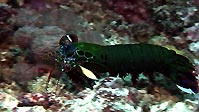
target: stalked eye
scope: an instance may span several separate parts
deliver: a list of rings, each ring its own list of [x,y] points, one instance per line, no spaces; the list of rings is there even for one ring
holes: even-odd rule
[[[72,42],[78,42],[78,39],[76,35],[72,34],[67,34],[63,36],[62,37],[59,42],[59,45],[66,45]]]
[[[69,40],[69,37],[71,42],[78,42],[78,38],[77,35],[72,34],[68,34],[65,36],[67,36]],[[71,41],[71,40],[72,40],[73,41]]]

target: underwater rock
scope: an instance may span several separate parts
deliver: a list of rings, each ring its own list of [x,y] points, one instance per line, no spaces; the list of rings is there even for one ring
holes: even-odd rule
[[[185,0],[174,0],[176,1],[168,0],[169,1],[161,0],[147,0],[147,5],[149,9],[153,20],[152,20],[156,29],[158,32],[162,32],[168,35],[175,36],[179,35],[183,30],[185,27],[189,27],[193,25],[194,25],[194,23],[198,21],[198,17],[197,16],[198,12],[198,8],[196,4],[195,6],[193,1]]]
[[[183,34],[186,35],[186,39],[191,41],[194,42],[198,41],[199,39],[199,23],[195,23],[195,25],[191,27],[187,28],[184,29]]]
[[[41,12],[38,12],[34,10],[22,8],[23,9],[18,9],[17,14],[18,12],[17,16],[12,18],[12,24],[16,24],[18,26],[33,26],[37,27],[50,26],[58,26],[58,27],[63,29],[66,31],[71,31],[73,30],[80,31],[81,26],[80,25],[83,21],[84,20],[70,10],[66,10],[61,8],[49,9],[45,11]]]
[[[35,37],[35,38],[32,43],[31,48],[34,55],[34,59],[35,58],[37,62],[41,62],[44,63],[42,62],[49,64],[54,64],[53,62],[55,61],[56,55],[56,51],[58,50],[59,44],[59,40],[61,36],[65,34],[65,31],[60,28],[56,26],[46,26],[44,27],[33,34]],[[54,52],[55,54],[55,55],[53,54]]]
[[[18,100],[9,94],[2,92],[0,92],[0,111],[12,111],[13,108],[17,107],[17,106],[19,102]]]
[[[199,56],[199,41],[195,42],[194,42],[190,44],[189,45],[189,50],[193,52],[196,56]]]
[[[18,112],[46,112],[46,110],[41,106],[34,106],[30,107],[18,107],[13,109],[13,111]]]
[[[108,77],[103,79],[99,82],[99,83],[95,85],[93,90],[89,89],[86,89],[78,93],[74,99],[62,101],[58,101],[63,105],[59,110],[65,111],[80,112],[90,111],[99,112],[108,112],[112,111],[119,112],[123,111],[128,112],[133,112],[131,111],[137,112],[141,112],[142,110],[143,109],[136,104],[139,102],[138,96],[139,98],[139,94],[136,88],[127,88],[123,86],[124,83],[121,78],[117,77],[116,78],[112,77]],[[64,108],[64,107],[68,107],[69,108]]]
[[[48,95],[47,93],[33,93],[35,94],[31,93],[26,93],[18,96],[19,101],[20,101],[18,105],[19,107],[26,106],[43,106],[44,108],[48,108],[51,104],[55,103],[55,101],[50,99],[49,97],[51,94]]]
[[[12,79],[18,83],[19,84],[23,85],[25,87],[26,84],[27,86],[27,82],[33,79],[33,76],[34,78],[37,74],[37,71],[35,67],[33,65],[25,63],[19,63],[15,64],[13,68],[14,68],[14,72],[12,76]]]
[[[168,38],[163,35],[159,35],[161,36],[155,36],[151,37],[148,41],[149,44],[153,44],[162,46],[167,44],[169,42]]]
[[[29,111],[34,112],[46,112],[46,110],[42,107],[44,106],[40,106],[24,107],[20,107],[17,105],[21,102],[19,100],[9,94],[2,92],[0,92],[0,111],[3,112],[25,112]]]
[[[38,31],[39,31],[39,28],[37,27],[25,26],[23,27],[18,29],[14,34],[14,36],[12,40],[13,42],[14,43],[18,45],[22,48],[30,48],[30,46],[34,38],[35,38],[33,34]]]
[[[12,35],[15,29],[15,26],[11,25],[10,20],[11,17],[15,15],[16,15],[16,13],[14,9],[13,9],[9,6],[5,4],[2,4],[0,1],[0,43],[5,41],[6,38]]]
[[[24,2],[23,6],[26,7],[37,10],[38,11],[45,10],[43,9],[51,8],[52,3],[51,5],[49,1],[48,3],[47,0],[24,0]]]
[[[194,112],[188,108],[185,103],[181,102],[179,102],[177,103],[173,106],[168,109],[167,111],[170,112]]]
[[[41,15],[42,17],[42,15],[34,10],[27,9],[22,8],[15,10],[17,11],[17,15],[11,18],[11,23],[16,25],[17,26],[21,26],[19,27],[24,26],[35,26],[36,23],[40,21],[38,19]]]
[[[34,57],[37,62],[41,62],[45,60],[47,60],[46,62],[50,61],[54,61],[55,57],[48,55],[52,54],[57,51],[59,43],[59,40],[61,36],[65,34],[65,31],[62,29],[56,26],[45,26],[41,28],[28,26],[25,26],[16,31],[13,38],[13,42],[23,48],[30,51],[28,55],[33,55],[30,59],[34,60],[32,57]]]
[[[37,77],[35,78],[37,79],[28,82],[28,90],[33,93],[46,93],[44,92],[52,93],[57,91],[59,85],[60,87],[61,85],[61,83],[57,84],[57,79],[51,77],[50,81],[48,82],[48,86],[46,89],[48,76],[50,73],[46,73],[45,76]]]
[[[123,16],[126,20],[126,21],[134,23],[144,22],[149,20],[150,19],[147,8],[146,2],[141,1],[137,0],[132,1],[126,0],[111,0],[107,1],[104,1],[104,2],[108,7],[111,11],[112,10],[117,13]]]
[[[131,29],[132,35],[130,35],[138,41],[142,43],[143,42],[145,42],[151,38],[151,35],[152,37],[155,33],[155,30],[153,26],[147,23],[137,23],[133,24]]]

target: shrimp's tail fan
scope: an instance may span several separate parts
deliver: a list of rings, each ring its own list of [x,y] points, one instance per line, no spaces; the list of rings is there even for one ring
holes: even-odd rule
[[[190,94],[195,94],[199,92],[198,83],[198,79],[195,77],[199,76],[194,72],[196,71],[192,71],[192,72],[183,73],[179,73],[175,76],[177,76],[176,79],[179,79],[175,82],[177,83],[177,87],[183,91]]]
[[[184,56],[178,54],[174,54],[172,58],[169,59],[172,59],[172,64],[170,64],[170,65],[172,69],[170,71],[171,74],[169,75],[170,79],[171,79],[176,83],[178,88],[187,93],[194,94],[199,92],[198,83],[198,78],[197,80],[198,75],[195,71],[195,69],[192,63]]]

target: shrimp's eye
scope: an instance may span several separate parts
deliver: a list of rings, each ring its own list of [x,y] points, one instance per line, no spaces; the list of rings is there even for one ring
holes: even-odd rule
[[[66,35],[69,41],[72,42],[78,42],[78,38],[77,35],[73,34],[68,34]]]
[[[72,34],[67,34],[63,36],[62,37],[59,42],[59,45],[67,45],[72,42],[78,42],[78,39],[76,35]]]

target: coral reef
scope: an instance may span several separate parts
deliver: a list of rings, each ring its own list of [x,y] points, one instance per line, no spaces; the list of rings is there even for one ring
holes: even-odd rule
[[[0,35],[1,35],[0,37],[1,43],[3,39],[4,40],[8,37],[12,35],[15,29],[16,29],[15,26],[11,25],[10,22],[10,18],[16,14],[16,11],[11,8],[10,6],[3,4],[0,3]]]
[[[124,86],[124,83],[122,79],[118,77],[109,77],[99,80],[92,90],[88,88],[76,94],[72,94],[66,91],[62,96],[56,95],[53,93],[49,94],[43,93],[27,93],[21,94],[18,98],[18,100],[8,94],[4,93],[0,93],[0,99],[2,102],[0,105],[1,109],[8,110],[32,110],[32,109],[36,112],[41,109],[43,111],[46,109],[51,112],[57,111],[59,112],[63,111],[76,112],[83,112],[87,111],[100,112],[108,112],[112,111],[119,112],[130,112],[135,111],[133,112],[152,111],[150,112],[159,111],[164,111],[171,112],[175,110],[177,112],[184,111],[189,112],[194,111],[194,112],[198,111],[197,101],[186,100],[183,102],[177,102],[176,104],[174,99],[161,98],[154,95],[147,94],[145,90],[138,90],[132,87]],[[182,110],[178,110],[179,106]],[[12,102],[12,106],[6,104],[11,104]],[[160,91],[157,88],[156,91]],[[161,93],[165,93],[162,90]],[[27,105],[29,107],[23,107]]]
[[[94,43],[102,45],[107,45],[141,43],[149,43],[163,46],[187,57],[194,63],[196,69],[195,73],[199,73],[199,20],[198,12],[199,4],[198,0],[133,0],[69,0],[0,0],[0,112],[22,112],[26,111],[37,112],[105,112],[169,112],[199,112],[198,95],[189,95],[182,92],[176,92],[177,87],[169,82],[171,81],[158,74],[155,78],[156,83],[151,86],[151,82],[144,75],[140,75],[138,79],[138,87],[133,87],[129,75],[124,78],[114,77],[107,77],[107,74],[99,74],[106,76],[96,81],[93,87],[87,89],[83,83],[74,84],[67,76],[68,74],[61,72],[56,65],[57,51],[59,44],[59,40],[63,34],[77,34],[80,42],[85,42]],[[79,73],[73,76],[78,77]]]
[[[185,0],[181,1],[179,0],[175,1],[167,0],[146,0],[148,4],[149,7],[148,7],[153,17],[153,22],[157,22],[155,24],[157,30],[159,30],[159,32],[163,32],[172,36],[179,35],[180,32],[182,32],[184,27],[189,27],[195,25],[193,24],[197,22],[197,18],[199,18],[196,16],[198,12],[198,6],[194,4],[194,2],[193,1]]]

